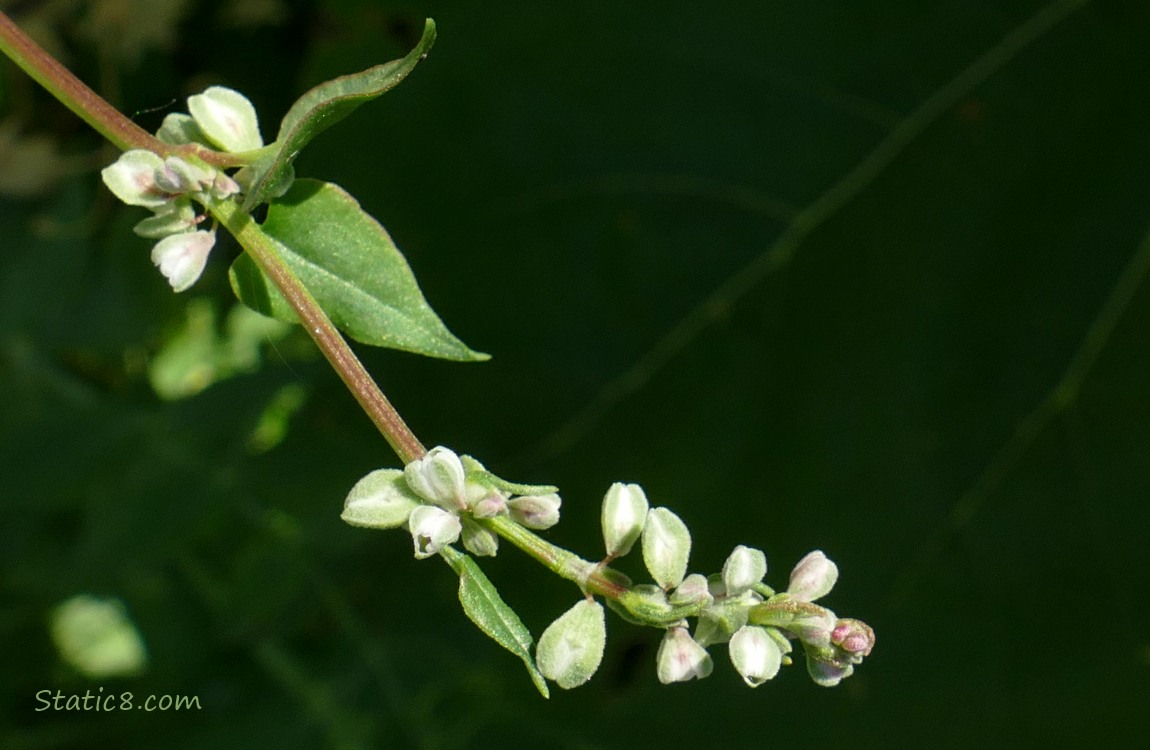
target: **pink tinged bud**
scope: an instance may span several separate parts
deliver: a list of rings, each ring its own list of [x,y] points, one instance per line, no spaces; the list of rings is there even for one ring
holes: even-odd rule
[[[683,521],[668,509],[660,507],[649,511],[642,533],[642,549],[644,561],[654,580],[662,587],[669,590],[681,584],[686,572],[691,545],[690,533]]]
[[[166,278],[175,292],[185,291],[199,278],[206,264],[207,257],[215,242],[215,233],[206,231],[196,231],[169,236],[159,241],[153,248],[151,255],[152,261]]]
[[[210,192],[212,196],[218,200],[224,200],[240,193],[241,189],[239,185],[233,178],[222,172],[216,172],[210,187]]]
[[[692,639],[685,627],[677,626],[668,629],[661,643],[656,657],[657,663],[657,676],[662,685],[704,678],[710,675],[713,669],[713,661],[705,649]]]
[[[397,528],[407,523],[410,515],[420,504],[408,488],[403,478],[403,471],[395,469],[382,469],[371,472],[356,483],[347,496],[341,518],[350,525],[378,529]]]
[[[508,508],[508,504],[505,497],[496,491],[492,491],[491,493],[477,500],[471,502],[471,514],[476,518],[492,518],[507,512]]]
[[[836,565],[826,557],[822,551],[816,550],[809,553],[798,562],[792,571],[787,591],[792,597],[801,601],[812,602],[824,596],[831,591],[838,578],[838,570]]]
[[[510,511],[512,518],[522,525],[528,528],[541,530],[550,528],[558,523],[560,517],[561,497],[555,493],[550,493],[545,495],[516,497],[508,501],[507,505]]]
[[[607,555],[611,557],[620,557],[629,553],[643,530],[649,507],[645,493],[638,484],[613,483],[604,497],[601,515],[601,522]]]
[[[741,628],[732,636],[729,645],[729,652],[732,663],[749,687],[756,687],[775,677],[781,667],[783,654],[777,642],[770,636],[765,628],[747,625]]]
[[[125,152],[111,165],[102,170],[101,175],[105,184],[120,200],[129,205],[141,206],[155,208],[163,206],[171,197],[156,185],[156,174],[163,166],[164,162],[159,156],[149,151],[138,149],[134,149]]]
[[[440,446],[432,449],[423,458],[410,462],[404,469],[405,478],[410,487],[417,495],[434,504],[453,511],[466,509],[465,474],[460,458],[450,449]]]
[[[767,562],[764,553],[759,550],[740,545],[734,549],[724,564],[722,571],[722,578],[727,596],[737,596],[761,581],[767,572]]]
[[[493,556],[497,554],[499,539],[497,535],[493,532],[469,518],[462,517],[462,542],[465,548],[477,556]]]
[[[587,682],[597,670],[602,660],[605,646],[606,631],[604,607],[596,601],[583,599],[553,622],[540,637],[536,651],[536,663],[541,673],[564,689],[571,689]]]
[[[875,642],[875,635],[873,629],[862,621],[851,619],[844,619],[838,621],[830,636],[830,642],[859,661],[864,657],[870,654]]]
[[[155,172],[155,184],[161,190],[170,194],[180,194],[201,191],[211,186],[214,178],[214,170],[191,163],[179,157],[173,156],[165,160],[162,167]]]
[[[264,145],[259,131],[257,115],[250,101],[240,93],[228,88],[216,86],[207,89],[201,94],[190,96],[187,101],[189,111],[196,124],[211,143],[228,152],[240,152],[258,149]]]
[[[415,558],[422,559],[433,556],[445,547],[458,540],[463,529],[459,517],[437,507],[426,505],[420,505],[411,512],[408,523],[413,538]]]

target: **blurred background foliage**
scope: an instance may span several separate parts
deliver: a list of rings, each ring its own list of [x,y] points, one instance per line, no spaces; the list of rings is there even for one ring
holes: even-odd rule
[[[184,296],[172,295],[129,228],[143,212],[114,205],[95,173],[115,155],[10,64],[0,70],[0,748],[365,748],[762,746],[1128,746],[1143,733],[1150,663],[1148,559],[1150,246],[1150,5],[1132,0],[632,3],[527,3],[223,0],[9,0],[0,6],[103,94],[149,129],[210,83],[235,87],[254,99],[268,137],[294,97],[316,82],[402,55],[428,15],[439,21],[439,44],[408,82],[319,139],[297,163],[298,174],[339,182],[391,231],[447,325],[493,361],[468,366],[367,349],[361,354],[422,440],[473,453],[505,477],[560,485],[566,521],[549,535],[591,558],[599,552],[598,503],[611,480],[636,481],[687,521],[695,535],[692,569],[715,570],[737,542],[765,548],[776,585],[808,549],[823,548],[844,572],[827,606],[875,625],[879,645],[859,673],[834,691],[813,687],[799,666],[751,692],[723,662],[706,682],[660,687],[653,672],[658,634],[611,620],[604,668],[588,686],[541,701],[517,663],[464,620],[447,566],[413,561],[407,537],[346,527],[337,517],[345,491],[365,472],[397,461],[303,335],[237,313],[225,277],[228,245],[216,249],[205,278]],[[87,602],[108,623],[135,624],[147,665],[132,677],[84,677],[52,642],[63,602]],[[536,635],[578,595],[508,547],[483,567]],[[199,696],[199,712],[35,712],[37,690],[83,691]]]

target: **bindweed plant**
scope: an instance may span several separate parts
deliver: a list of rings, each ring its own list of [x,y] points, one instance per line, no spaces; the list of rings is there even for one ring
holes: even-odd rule
[[[669,507],[652,507],[642,486],[620,482],[609,485],[600,506],[604,553],[589,560],[547,541],[540,533],[559,523],[562,502],[556,486],[519,484],[502,479],[476,459],[441,446],[427,450],[406,425],[343,338],[461,362],[487,359],[455,337],[425,301],[411,270],[385,230],[336,184],[295,177],[293,162],[310,141],[363,104],[395,87],[424,59],[435,41],[436,26],[428,19],[419,43],[403,58],[318,85],[297,100],[282,119],[275,140],[265,145],[254,106],[240,93],[217,85],[187,99],[187,113],[169,113],[155,135],[145,132],[85,86],[0,13],[0,49],[124,153],[101,172],[104,183],[123,203],[149,210],[133,231],[154,241],[150,258],[176,293],[190,289],[202,275],[221,227],[244,249],[229,271],[231,286],[242,303],[272,318],[302,324],[396,453],[402,466],[375,470],[354,483],[344,502],[342,519],[356,528],[407,530],[416,559],[442,557],[459,578],[459,598],[466,615],[487,635],[522,660],[541,695],[548,696],[550,681],[567,690],[588,682],[602,663],[606,639],[606,607],[628,622],[662,631],[655,667],[659,681],[670,684],[709,676],[714,668],[710,649],[726,644],[732,666],[752,688],[774,678],[801,646],[809,675],[819,685],[832,686],[849,676],[874,647],[874,631],[862,621],[840,617],[817,602],[829,593],[839,577],[836,565],[817,549],[797,562],[783,591],[766,584],[767,558],[762,550],[736,545],[719,571],[705,574],[690,568],[691,532]],[[480,568],[475,558],[495,556],[502,541],[510,543],[580,590],[576,601],[535,639]],[[634,582],[610,565],[638,548],[651,581]],[[267,205],[262,222],[252,212]]]

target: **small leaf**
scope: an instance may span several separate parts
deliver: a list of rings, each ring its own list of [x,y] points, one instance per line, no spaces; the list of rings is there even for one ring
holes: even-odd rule
[[[487,635],[523,661],[535,686],[545,698],[549,698],[549,690],[531,655],[533,640],[529,632],[516,613],[502,600],[494,586],[471,557],[447,546],[440,553],[460,577],[459,599],[467,616]]]
[[[558,493],[558,487],[551,485],[542,485],[518,483],[505,480],[488,471],[479,461],[468,455],[462,455],[461,459],[469,480],[477,481],[482,485],[514,495],[529,496],[538,496]]]
[[[378,65],[358,73],[340,77],[320,84],[302,95],[292,106],[282,120],[275,145],[250,166],[251,181],[243,209],[248,210],[268,199],[274,185],[282,182],[284,173],[306,144],[322,132],[347,116],[362,104],[385,93],[400,83],[428,53],[436,38],[436,27],[433,19],[427,19],[422,37],[414,49],[403,58]]]
[[[408,264],[383,227],[362,209],[352,197],[336,185],[312,180],[300,180],[280,199],[272,203],[262,230],[272,239],[287,265],[294,271],[339,329],[359,342],[457,361],[483,361],[490,357],[472,350],[450,332],[426,302]],[[266,315],[289,322],[299,322],[293,309],[246,253],[234,262],[229,275],[234,292],[244,304]]]

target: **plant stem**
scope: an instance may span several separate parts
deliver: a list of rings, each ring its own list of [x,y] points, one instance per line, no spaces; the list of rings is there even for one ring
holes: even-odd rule
[[[299,317],[304,327],[402,461],[406,464],[425,455],[427,451],[383,393],[320,306],[284,261],[270,239],[253,219],[234,202],[222,201],[211,208],[212,213],[231,233],[264,273],[278,289]]]
[[[576,583],[588,592],[617,600],[627,591],[627,587],[613,576],[611,570],[582,558],[571,552],[547,541],[506,517],[497,516],[480,522],[561,577]]]
[[[122,150],[145,149],[166,157],[174,154],[191,155],[217,167],[239,166],[252,160],[243,156],[213,151],[198,144],[175,146],[159,140],[125,116],[73,74],[20,29],[6,14],[0,11],[0,50],[56,98],[108,140]]]

